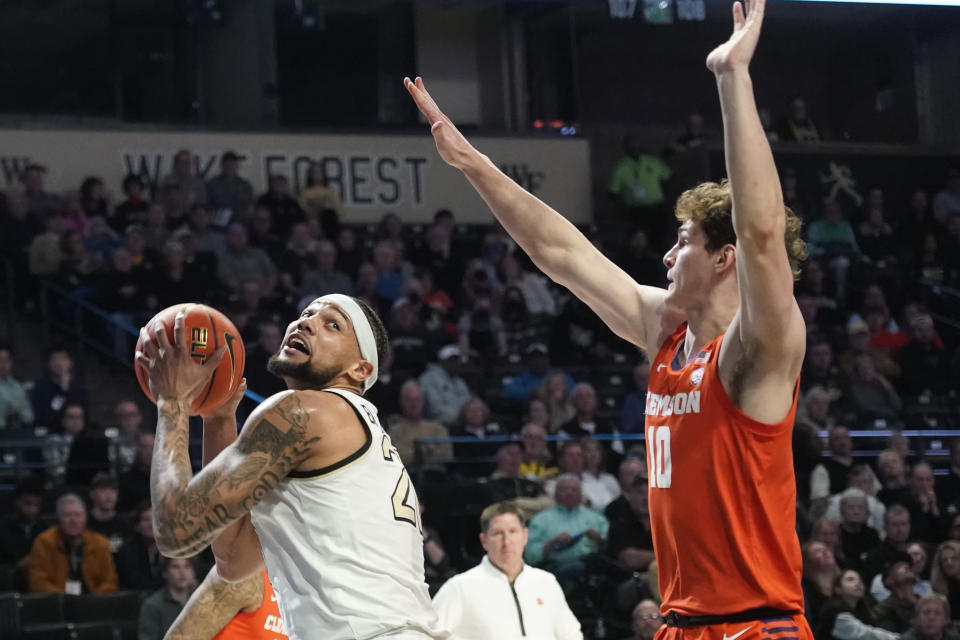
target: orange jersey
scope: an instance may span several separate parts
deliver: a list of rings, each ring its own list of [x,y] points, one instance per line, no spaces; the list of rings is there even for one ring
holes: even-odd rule
[[[237,613],[218,634],[212,640],[288,640],[283,621],[279,609],[276,596],[265,570],[263,574],[264,584],[264,593],[260,608],[254,611]]]
[[[765,424],[752,419],[738,410],[726,394],[719,377],[717,364],[723,333],[707,344],[684,366],[681,359],[676,369],[672,363],[686,336],[685,324],[672,333],[652,361],[646,404],[645,430],[648,454],[650,518],[664,615],[671,611],[688,616],[729,614],[762,607],[803,612],[801,584],[802,560],[795,528],[796,489],[793,468],[791,436],[797,400],[796,388],[790,412],[779,424]]]

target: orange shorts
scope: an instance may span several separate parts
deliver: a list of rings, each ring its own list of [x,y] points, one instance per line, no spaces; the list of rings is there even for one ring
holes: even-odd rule
[[[813,634],[803,614],[798,613],[791,616],[787,616],[751,621],[698,626],[681,627],[661,626],[653,640],[813,640]]]

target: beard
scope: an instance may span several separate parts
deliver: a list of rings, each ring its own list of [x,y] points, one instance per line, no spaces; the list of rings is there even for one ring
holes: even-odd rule
[[[278,353],[268,358],[267,371],[272,374],[283,379],[295,380],[309,387],[320,389],[325,388],[340,372],[340,368],[332,367],[322,370],[317,370],[312,367],[309,360],[297,363],[281,360]]]

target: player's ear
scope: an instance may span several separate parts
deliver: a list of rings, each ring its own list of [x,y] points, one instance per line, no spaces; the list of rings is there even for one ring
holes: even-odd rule
[[[735,245],[727,243],[715,254],[715,267],[717,271],[723,271],[730,268],[735,264],[736,252]]]
[[[363,383],[373,372],[373,364],[365,359],[359,359],[347,372],[348,375],[358,386],[363,387]]]

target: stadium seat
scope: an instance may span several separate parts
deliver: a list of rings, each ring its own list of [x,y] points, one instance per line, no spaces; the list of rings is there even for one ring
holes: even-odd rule
[[[68,622],[77,623],[104,622],[115,622],[123,620],[137,620],[141,599],[138,591],[119,591],[114,593],[104,594],[88,594],[76,596],[64,596],[63,603],[63,619]]]
[[[19,622],[22,628],[32,625],[44,625],[64,622],[63,611],[63,594],[29,593],[20,595],[19,604]]]
[[[21,640],[122,640],[123,636],[120,628],[112,623],[58,623],[54,624],[35,625],[28,628],[24,628],[20,636]]]

